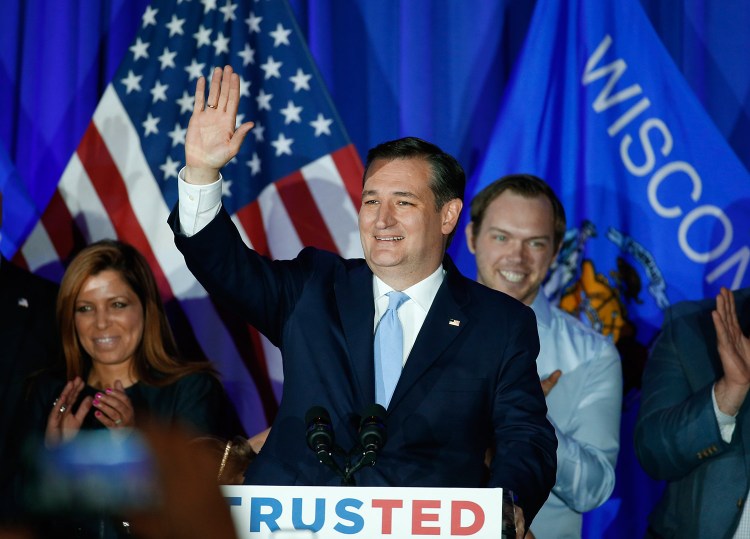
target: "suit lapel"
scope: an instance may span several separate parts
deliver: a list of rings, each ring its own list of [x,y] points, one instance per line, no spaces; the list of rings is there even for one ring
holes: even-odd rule
[[[343,272],[336,278],[334,286],[335,294],[341,322],[349,353],[349,361],[357,386],[355,394],[361,396],[363,404],[373,403],[375,399],[374,388],[374,364],[373,333],[375,312],[373,294],[372,273],[365,263],[349,271]]]
[[[422,375],[440,356],[464,329],[469,322],[464,309],[468,302],[468,294],[465,288],[464,278],[460,274],[448,256],[443,260],[443,266],[447,273],[443,282],[439,289],[409,356],[390,403],[389,410],[394,408],[399,402],[417,382]]]

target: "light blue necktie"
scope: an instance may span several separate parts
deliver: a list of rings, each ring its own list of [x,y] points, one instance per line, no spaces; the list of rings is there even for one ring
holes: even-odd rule
[[[392,396],[401,373],[403,364],[403,332],[397,311],[403,303],[410,299],[404,292],[393,291],[386,294],[389,298],[389,306],[379,322],[375,334],[374,348],[375,354],[375,368],[376,402],[387,408]]]

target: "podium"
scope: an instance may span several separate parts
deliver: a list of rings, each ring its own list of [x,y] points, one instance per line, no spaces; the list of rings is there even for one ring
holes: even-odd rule
[[[515,539],[511,513],[503,510],[503,488],[331,487],[243,485],[239,486],[222,486],[222,492],[229,506],[239,539],[340,539],[353,537],[367,539],[390,537],[396,539],[427,537],[434,538],[458,537],[476,539]]]

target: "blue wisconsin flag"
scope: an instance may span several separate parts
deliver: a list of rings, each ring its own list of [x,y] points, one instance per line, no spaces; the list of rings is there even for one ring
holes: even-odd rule
[[[720,286],[736,288],[750,284],[748,265],[750,258],[750,177],[693,94],[662,45],[637,1],[539,0],[524,48],[518,59],[484,160],[471,181],[470,195],[497,178],[511,172],[530,172],[547,180],[561,197],[569,216],[570,232],[559,270],[548,286],[548,292],[559,296],[580,277],[580,261],[589,260],[596,277],[604,277],[628,306],[628,318],[651,327],[643,329],[646,339],[660,326],[663,307],[680,300],[715,295]],[[591,321],[603,329],[616,329],[612,318],[595,319]],[[462,266],[472,268],[471,256],[461,250]]]
[[[515,65],[485,159],[470,182],[470,196],[503,174],[529,172],[549,181],[567,209],[569,229],[558,264],[547,284],[547,294],[616,341],[622,355],[626,391],[638,387],[648,344],[661,326],[663,308],[680,300],[716,295],[721,285],[733,288],[749,285],[750,178],[676,68],[636,0],[539,0],[524,47]],[[588,536],[631,537],[643,536],[646,516],[659,490],[640,469],[632,451],[632,425],[637,409],[637,390],[627,394],[616,490],[609,502],[588,520]],[[473,257],[464,249],[457,249],[460,266],[475,275]]]

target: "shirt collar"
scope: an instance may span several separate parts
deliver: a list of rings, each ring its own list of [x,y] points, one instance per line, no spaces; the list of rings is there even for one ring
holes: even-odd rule
[[[531,307],[535,314],[538,323],[546,327],[550,327],[552,316],[551,307],[549,302],[541,286],[534,300],[531,305]]]
[[[445,271],[442,264],[432,274],[421,281],[402,291],[426,312],[428,311],[444,279]],[[376,302],[383,296],[394,289],[373,274],[374,279],[373,284],[374,294],[374,298]]]

